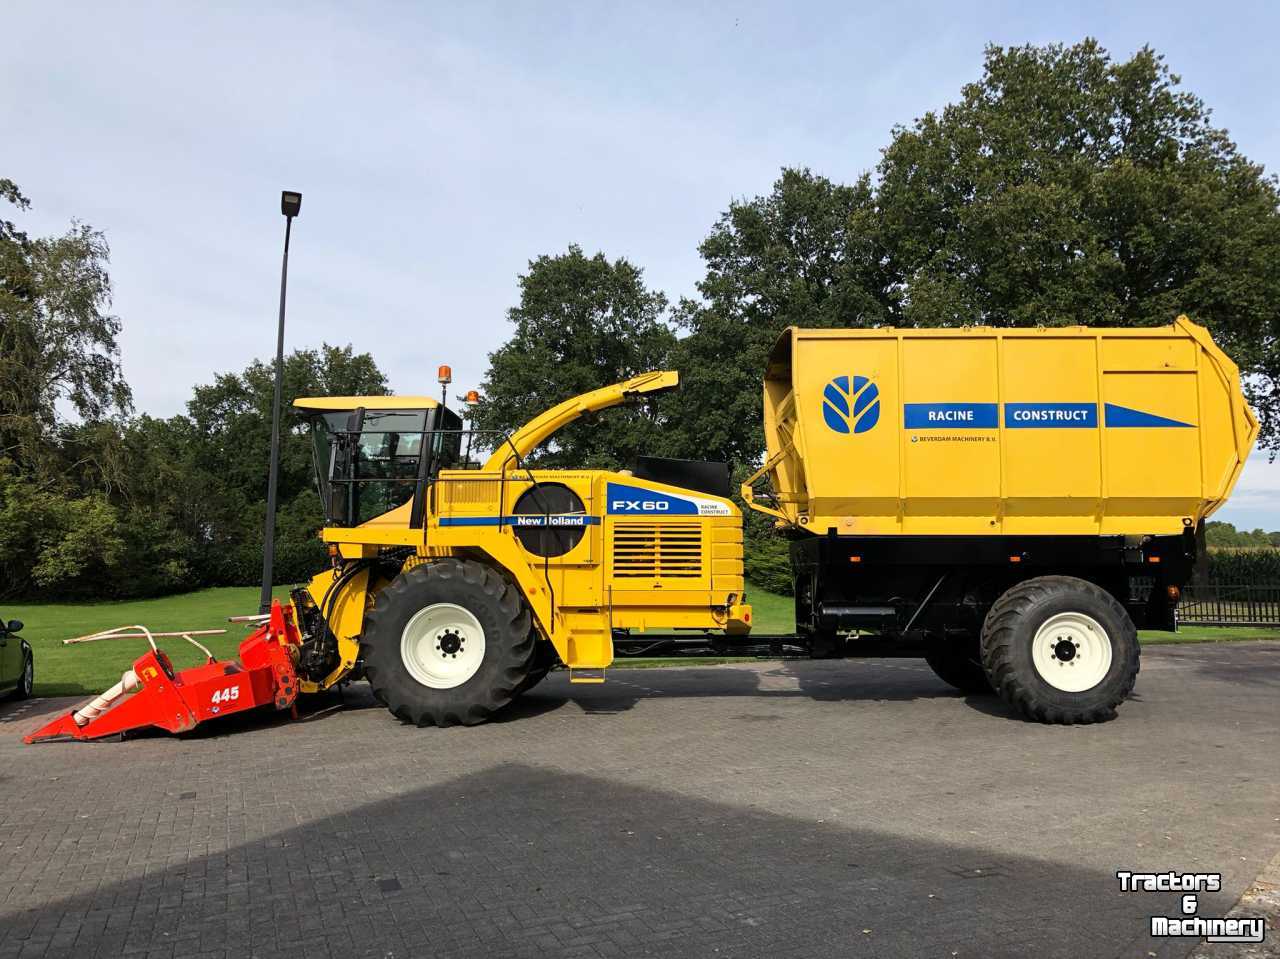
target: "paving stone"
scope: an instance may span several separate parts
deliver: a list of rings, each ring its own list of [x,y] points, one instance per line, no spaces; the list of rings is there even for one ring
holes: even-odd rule
[[[1177,895],[1119,893],[1116,869],[1222,871],[1226,888],[1201,898],[1201,915],[1224,915],[1280,848],[1280,642],[1147,648],[1135,698],[1108,725],[1048,728],[1015,720],[993,697],[960,697],[914,661],[783,662],[655,670],[613,670],[605,686],[572,687],[556,673],[493,724],[445,730],[407,728],[375,704],[363,683],[346,691],[346,709],[294,722],[272,713],[233,717],[184,737],[141,735],[121,743],[21,746],[20,735],[72,702],[48,700],[0,709],[0,957],[432,956],[796,956],[1186,956],[1196,944],[1149,940],[1146,916],[1177,913]]]

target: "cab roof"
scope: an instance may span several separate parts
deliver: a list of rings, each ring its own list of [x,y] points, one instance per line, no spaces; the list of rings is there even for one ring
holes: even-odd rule
[[[403,411],[433,409],[439,406],[439,401],[425,396],[385,396],[353,396],[303,397],[295,399],[292,405],[296,408],[319,412],[352,411],[356,409]]]

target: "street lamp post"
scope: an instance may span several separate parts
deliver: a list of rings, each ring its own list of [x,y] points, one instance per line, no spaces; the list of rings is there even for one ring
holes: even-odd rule
[[[280,286],[277,348],[276,352],[268,490],[264,531],[263,569],[259,612],[265,614],[270,611],[272,598],[275,521],[280,452],[280,428],[284,355],[284,335],[289,245],[292,221],[300,212],[302,194],[294,191],[281,191],[281,212],[286,218],[286,226]]]

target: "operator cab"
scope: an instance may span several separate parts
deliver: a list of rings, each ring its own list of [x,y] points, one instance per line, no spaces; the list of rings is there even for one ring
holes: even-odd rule
[[[409,502],[414,502],[410,526],[420,526],[426,486],[441,470],[461,467],[462,418],[429,397],[368,396],[301,398],[293,403],[310,422],[316,478],[329,527],[356,527]]]

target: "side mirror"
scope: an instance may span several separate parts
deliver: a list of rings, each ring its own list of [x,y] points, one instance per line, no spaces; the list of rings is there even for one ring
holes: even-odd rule
[[[24,625],[22,621],[14,619],[16,620],[10,620],[7,624],[6,629],[8,633],[20,633]]]

